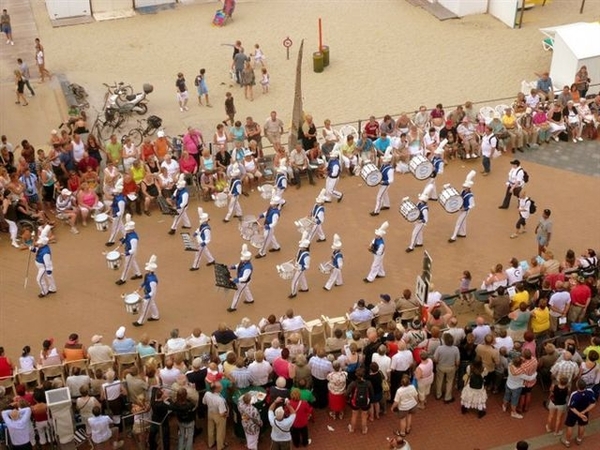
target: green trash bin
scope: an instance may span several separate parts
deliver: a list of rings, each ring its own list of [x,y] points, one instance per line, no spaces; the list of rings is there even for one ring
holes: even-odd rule
[[[322,52],[314,52],[313,55],[313,62],[314,72],[319,73],[323,72],[324,68],[324,56]]]
[[[328,46],[322,46],[321,51],[323,54],[323,66],[325,67],[329,66],[330,60],[330,50]]]

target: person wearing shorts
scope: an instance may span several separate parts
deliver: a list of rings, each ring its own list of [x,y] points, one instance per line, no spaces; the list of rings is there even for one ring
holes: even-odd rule
[[[205,71],[203,67],[199,72],[195,79],[195,85],[197,89],[198,102],[201,107],[202,103],[202,98],[204,95],[206,106],[211,107],[211,105],[209,101],[208,90],[205,77]]]
[[[397,434],[401,437],[403,437],[411,432],[412,416],[416,411],[418,402],[418,390],[411,384],[409,375],[404,374],[400,382],[400,386],[395,393],[394,402],[391,408],[392,413],[397,409],[400,422],[400,428]]]
[[[177,98],[181,112],[188,110],[187,104],[189,97],[185,80],[183,73],[179,72],[177,75],[177,79],[175,84],[176,88]]]
[[[3,9],[2,14],[0,17],[0,24],[1,32],[5,34],[7,39],[6,44],[14,45],[12,34],[10,15],[8,13],[6,9]]]
[[[365,374],[366,372],[364,368],[360,366],[355,372],[356,380],[349,384],[347,391],[348,395],[348,403],[352,410],[351,421],[347,428],[350,433],[354,432],[359,414],[360,414],[361,420],[362,434],[366,434],[368,430],[367,425],[367,421],[370,409],[371,409],[371,402],[368,401],[366,405],[359,406],[356,402],[356,395],[358,391],[359,385],[361,386],[366,383],[366,387],[368,392],[368,399],[374,399],[374,391],[371,382],[365,379]]]
[[[577,391],[573,392],[569,398],[567,409],[567,416],[565,421],[566,431],[564,438],[560,440],[565,447],[570,447],[574,426],[578,425],[578,431],[576,439],[577,444],[581,445],[585,432],[585,428],[589,422],[589,413],[595,406],[596,399],[592,390],[586,388],[586,382],[582,379],[577,380]]]

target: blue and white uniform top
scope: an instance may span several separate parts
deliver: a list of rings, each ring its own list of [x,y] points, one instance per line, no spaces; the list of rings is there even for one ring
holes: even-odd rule
[[[120,218],[124,216],[126,204],[125,196],[121,192],[113,197],[113,200],[111,206],[112,216],[116,218]]]
[[[45,270],[51,273],[53,269],[52,258],[50,247],[48,245],[44,245],[34,250],[36,253],[35,260],[36,262],[45,266]]]
[[[264,228],[268,230],[275,227],[279,219],[280,214],[280,210],[277,205],[271,205],[266,212],[258,216],[265,219],[264,224]]]
[[[177,188],[177,189],[174,195],[177,209],[182,209],[187,207],[188,206],[189,198],[189,193],[186,187],[182,188]]]
[[[125,255],[127,256],[135,254],[137,251],[137,247],[139,242],[139,238],[136,232],[132,230],[133,231],[127,231],[125,235],[120,241],[125,247]]]
[[[200,246],[204,247],[210,243],[211,239],[211,227],[207,222],[203,222],[194,234]]]
[[[316,203],[313,207],[311,212],[311,216],[315,222],[319,225],[323,224],[324,223],[325,215],[325,209],[323,205],[318,203]]]
[[[327,176],[330,178],[338,178],[340,174],[340,164],[339,159],[335,158],[333,158],[329,160],[327,168]]]
[[[463,202],[462,208],[464,211],[468,211],[471,209],[475,207],[474,197],[473,193],[469,191],[463,190],[461,193],[461,198],[462,196]]]
[[[308,269],[310,265],[310,253],[307,249],[302,249],[298,251],[296,259],[296,263],[300,270],[304,271]]]
[[[383,255],[385,249],[385,245],[384,240],[382,237],[376,237],[372,242],[371,246],[374,254],[379,256]]]
[[[275,185],[277,189],[282,190],[282,191],[286,189],[288,185],[287,174],[278,172],[276,178]]]
[[[242,184],[240,179],[236,178],[232,178],[230,181],[229,186],[229,193],[234,196],[238,196],[241,195],[242,191]]]
[[[341,251],[342,250],[334,250],[334,251],[331,258],[331,262],[334,268],[339,269],[341,269],[343,265],[343,255]]]
[[[147,272],[144,276],[143,281],[141,285],[144,291],[144,299],[152,299],[155,297],[157,289],[158,280],[154,272]]]
[[[233,266],[234,269],[237,269],[237,277],[233,281],[236,283],[247,283],[251,281],[252,271],[253,273],[253,267],[250,261],[242,261],[237,265]]]
[[[420,201],[417,205],[418,211],[419,209],[419,214],[418,221],[424,223],[425,225],[428,221],[428,204],[425,202]]]
[[[433,166],[433,170],[432,175],[435,176],[443,174],[444,170],[444,162],[442,158],[438,155],[434,155],[431,161]]]
[[[389,163],[384,163],[381,168],[380,170],[382,175],[382,179],[381,184],[387,186],[388,186],[393,183],[394,179],[394,171],[392,165],[388,164]]]

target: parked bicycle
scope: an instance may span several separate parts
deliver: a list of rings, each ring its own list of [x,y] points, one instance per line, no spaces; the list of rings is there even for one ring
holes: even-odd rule
[[[152,115],[145,119],[138,119],[138,127],[131,129],[127,134],[122,136],[122,141],[128,136],[136,146],[141,145],[145,137],[154,135],[159,128],[161,127],[162,123],[162,119],[157,116]]]
[[[128,116],[121,115],[116,111],[110,108],[109,108],[99,113],[96,109],[97,116],[92,127],[91,132],[93,134],[101,141],[105,141],[114,133],[122,128],[128,122]]]
[[[133,94],[133,89],[131,85],[127,85],[122,82],[118,83],[116,82],[112,85],[105,83],[102,84],[107,88],[107,92],[104,98],[105,105],[110,95],[117,95],[120,99],[125,100],[126,96]]]

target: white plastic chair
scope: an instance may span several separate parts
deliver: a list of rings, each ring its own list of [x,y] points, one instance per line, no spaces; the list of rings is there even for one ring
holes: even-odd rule
[[[352,135],[357,139],[360,137],[356,128],[351,125],[343,125],[338,131],[339,134],[345,139],[347,136]]]
[[[499,114],[500,116],[504,115],[506,109],[510,107],[509,106],[504,104],[500,104],[495,107],[495,112]]]
[[[494,112],[495,112],[493,108],[489,106],[483,106],[485,107],[481,107],[479,112],[480,116],[485,122],[487,124],[489,124],[493,118]]]

